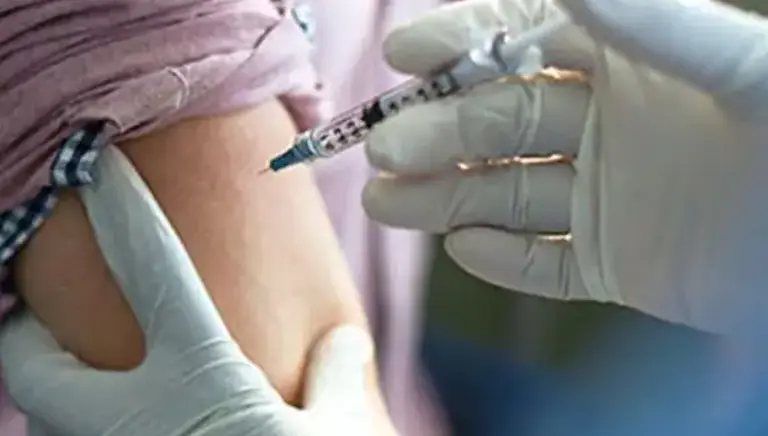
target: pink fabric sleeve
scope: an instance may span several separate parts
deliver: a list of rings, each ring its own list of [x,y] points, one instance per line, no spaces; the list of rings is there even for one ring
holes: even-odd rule
[[[41,3],[35,0],[9,0],[13,14],[0,16],[0,143],[0,212],[8,210],[33,196],[50,181],[50,165],[61,142],[84,122],[93,119],[108,119],[117,127],[118,138],[136,136],[190,115],[207,114],[257,104],[269,98],[279,97],[285,101],[301,126],[305,127],[317,118],[320,101],[314,72],[310,63],[311,46],[291,14],[283,12],[271,0],[165,0],[161,2],[126,2],[122,0],[76,0]]]

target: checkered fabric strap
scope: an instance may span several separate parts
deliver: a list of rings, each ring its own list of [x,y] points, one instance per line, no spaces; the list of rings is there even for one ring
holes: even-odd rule
[[[51,185],[44,188],[32,199],[8,211],[0,213],[0,266],[8,263],[11,259],[31,237],[44,221],[50,215],[58,200],[58,189],[62,187],[73,187],[87,184],[93,181],[92,169],[98,156],[99,151],[106,141],[105,129],[106,123],[102,122],[94,122],[79,130],[64,141],[52,165]]]

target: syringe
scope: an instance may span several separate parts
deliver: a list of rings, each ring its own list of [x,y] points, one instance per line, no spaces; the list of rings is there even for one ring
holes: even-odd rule
[[[309,162],[319,158],[328,158],[340,153],[365,140],[373,127],[407,107],[417,104],[441,99],[482,83],[517,73],[523,56],[531,48],[569,23],[568,17],[562,16],[515,37],[502,30],[495,33],[476,48],[470,50],[446,71],[430,79],[411,79],[403,84],[335,117],[328,123],[301,133],[290,149],[271,160],[262,173],[279,171],[297,164]]]

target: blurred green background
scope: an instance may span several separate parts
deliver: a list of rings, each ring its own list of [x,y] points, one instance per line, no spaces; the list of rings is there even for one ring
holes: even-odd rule
[[[629,311],[613,306],[589,303],[566,303],[534,297],[492,286],[479,280],[460,269],[444,251],[441,237],[434,241],[435,256],[429,282],[426,305],[428,325],[449,331],[453,335],[501,352],[516,361],[534,365],[558,366],[564,364],[585,346],[592,334],[619,317],[633,316]]]

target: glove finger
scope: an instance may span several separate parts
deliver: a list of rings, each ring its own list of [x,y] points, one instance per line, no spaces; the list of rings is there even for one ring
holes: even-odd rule
[[[563,240],[555,241],[535,235],[514,234],[492,229],[475,227],[461,230],[452,233],[446,238],[445,247],[449,255],[466,271],[494,285],[542,297],[566,300],[579,300],[592,299],[585,286],[579,271],[571,244]]]
[[[527,31],[547,20],[562,16],[562,12],[549,1],[537,0],[503,1],[473,0],[453,3],[426,13],[413,22],[392,31],[384,42],[385,57],[392,67],[404,73],[423,77],[432,74],[448,65],[494,32],[504,28],[514,35]],[[542,55],[545,63],[567,68],[588,68],[592,63],[594,46],[582,30],[570,24],[542,43]]]
[[[62,349],[48,331],[30,314],[23,314],[8,321],[0,332],[0,361],[5,384],[11,397],[20,410],[35,417],[53,428],[61,429],[66,434],[82,434],[75,431],[64,431],[76,425],[81,432],[87,420],[81,419],[84,411],[99,410],[99,421],[119,418],[120,410],[109,408],[109,399],[126,392],[126,387],[130,385],[130,374],[104,373],[91,369]],[[89,434],[98,434],[95,430]]]
[[[316,411],[321,408],[325,413],[350,407],[358,407],[367,404],[367,373],[374,354],[372,339],[368,333],[360,327],[352,325],[344,325],[333,329],[323,337],[313,351],[305,389],[305,405],[307,409]]]
[[[80,193],[101,250],[124,295],[132,308],[145,334],[150,351],[162,342],[164,348],[173,347],[182,351],[203,343],[212,343],[211,339],[229,339],[229,335],[210,298],[203,283],[177,234],[157,203],[149,189],[126,157],[114,146],[103,151],[97,164],[98,178],[95,184],[80,188]]]
[[[512,231],[568,233],[570,224],[570,211],[573,170],[569,165],[555,164],[551,165],[516,165],[508,168],[467,175],[457,174],[447,177],[427,179],[422,181],[388,178],[375,179],[368,183],[363,193],[363,204],[368,214],[374,219],[390,226],[418,229],[434,233],[446,233],[459,227],[478,225],[501,228]]]
[[[561,0],[562,5],[569,11],[576,22],[585,26],[590,34],[633,59],[648,65],[660,71],[688,82],[711,94],[726,104],[755,108],[754,102],[764,104],[766,93],[764,77],[768,74],[768,62],[764,62],[766,49],[765,35],[768,30],[765,19],[717,1],[680,1],[658,0],[628,1],[624,0]]]
[[[431,174],[454,169],[459,162],[471,163],[502,157],[561,154],[572,156],[577,153],[586,120],[591,94],[587,83],[531,84],[513,84],[498,82],[480,86],[466,96],[408,108],[399,115],[384,122],[373,131],[366,146],[367,155],[372,165],[379,169],[400,175],[412,175]]]
[[[68,371],[86,370],[86,367],[73,356],[61,349],[56,340],[31,314],[26,313],[15,316],[5,324],[0,332],[0,357],[7,384],[11,388],[30,380],[35,380],[35,385],[39,382],[45,383],[47,377],[58,377],[59,371],[45,371],[49,368],[58,368]]]

